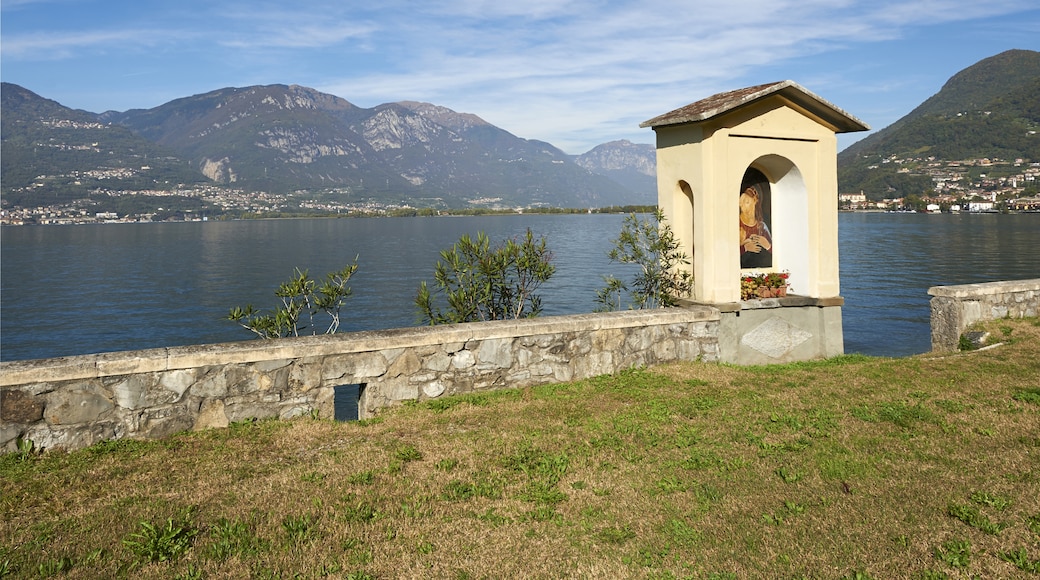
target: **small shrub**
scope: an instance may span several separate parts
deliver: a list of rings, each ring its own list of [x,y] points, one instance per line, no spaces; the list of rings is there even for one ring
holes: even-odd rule
[[[1025,389],[1018,391],[1012,395],[1012,399],[1019,401],[1036,405],[1040,405],[1040,388],[1033,388],[1031,389]]]
[[[38,565],[38,575],[44,578],[66,573],[75,566],[75,560],[67,556],[63,556],[58,558],[44,561]]]
[[[607,286],[597,292],[598,309],[610,311],[622,309],[624,301],[623,297],[627,292],[632,308],[641,309],[675,306],[692,292],[693,282],[691,273],[682,266],[689,265],[689,258],[682,252],[680,243],[667,223],[662,210],[656,208],[651,219],[640,220],[634,213],[625,218],[622,229],[617,239],[613,240],[614,248],[607,254],[612,262],[638,265],[639,269],[629,284],[613,276],[603,276]]]
[[[342,515],[343,519],[349,522],[358,522],[365,523],[374,520],[378,514],[377,509],[371,503],[364,501],[359,501],[348,504],[342,508]]]
[[[175,560],[185,553],[192,545],[199,530],[184,523],[176,522],[172,518],[168,518],[164,524],[156,524],[145,521],[140,522],[138,532],[123,540],[123,544],[138,558],[146,562],[165,562]]]
[[[999,511],[1003,511],[1011,505],[1011,501],[1006,498],[986,492],[975,491],[970,495],[970,499],[977,504],[995,508]]]
[[[286,516],[282,522],[282,527],[286,534],[287,540],[291,545],[300,545],[315,539],[318,535],[317,523],[320,517],[311,513],[298,516]]]
[[[193,565],[189,565],[185,571],[174,576],[174,580],[203,580],[204,576],[202,570]]]
[[[456,459],[442,459],[437,462],[435,466],[438,470],[442,471],[449,472],[453,470],[459,465],[459,461]]]
[[[214,560],[223,561],[233,557],[255,556],[266,548],[265,543],[253,534],[251,525],[244,521],[221,518],[211,529],[209,533],[213,540],[206,551],[207,555]]]
[[[323,283],[319,286],[318,281],[310,277],[307,271],[296,268],[293,277],[280,285],[275,294],[282,303],[269,314],[262,314],[251,305],[231,308],[226,318],[264,339],[270,339],[291,336],[299,336],[304,329],[311,328],[311,334],[317,334],[318,321],[314,317],[322,312],[328,319],[324,334],[337,333],[340,323],[340,312],[346,300],[353,292],[347,284],[358,268],[356,256],[354,262],[345,266],[342,270],[328,273]]]
[[[623,544],[636,535],[631,529],[629,525],[625,525],[606,528],[597,532],[596,537],[601,541],[605,543],[618,545]]]
[[[968,505],[950,504],[948,508],[948,514],[953,517],[987,534],[995,535],[1007,527],[1006,524],[991,522],[988,517],[980,513],[976,507]]]
[[[394,457],[398,460],[405,463],[409,462],[423,460],[423,455],[414,445],[405,445],[397,449],[394,454]]]
[[[35,450],[35,446],[33,441],[19,437],[16,442],[18,453],[18,457],[20,461],[25,462],[29,460],[32,457]]]
[[[961,334],[958,340],[958,351],[969,351],[976,350],[978,347],[966,334]]]
[[[371,469],[348,476],[346,482],[357,485],[371,485],[374,481],[374,474]]]
[[[474,485],[458,480],[453,480],[444,487],[441,498],[448,501],[458,501],[472,498],[475,494]]]
[[[1038,515],[1029,516],[1026,522],[1028,529],[1036,535],[1040,536],[1040,514],[1036,514]]]
[[[959,568],[966,568],[970,561],[971,548],[970,543],[966,540],[951,540],[943,543],[943,545],[935,550],[935,556],[940,560],[952,567]]]
[[[1030,559],[1025,548],[1019,548],[998,554],[1000,558],[1014,565],[1021,570],[1033,573],[1040,573],[1040,559],[1036,560]]]
[[[435,286],[432,292],[425,281],[421,283],[415,302],[422,321],[430,325],[495,320],[519,319],[538,316],[542,309],[541,298],[535,291],[556,272],[545,239],[535,240],[529,228],[522,240],[508,240],[503,244],[492,247],[486,234],[479,232],[475,241],[468,235],[463,235],[451,248],[442,251],[434,271]],[[445,302],[445,309],[438,307],[436,302]]]

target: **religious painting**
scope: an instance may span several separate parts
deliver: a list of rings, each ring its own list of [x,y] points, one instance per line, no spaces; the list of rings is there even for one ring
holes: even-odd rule
[[[773,264],[772,257],[772,239],[770,231],[771,219],[771,193],[769,181],[761,171],[750,167],[745,173],[740,187],[739,210],[740,242],[740,265],[741,269],[752,268],[771,268]]]

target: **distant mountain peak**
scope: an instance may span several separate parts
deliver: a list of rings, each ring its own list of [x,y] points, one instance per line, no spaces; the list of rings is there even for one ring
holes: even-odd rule
[[[634,170],[645,175],[656,175],[656,150],[654,145],[646,144],[637,144],[625,139],[600,144],[588,152],[577,157],[576,162],[580,165],[592,171],[605,171]]]
[[[477,115],[466,113],[459,113],[449,108],[424,102],[410,101],[401,101],[397,104],[454,131],[464,131],[479,126],[489,126],[491,125]]]

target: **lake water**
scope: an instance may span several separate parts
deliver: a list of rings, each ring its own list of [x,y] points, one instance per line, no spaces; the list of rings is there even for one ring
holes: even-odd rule
[[[342,315],[341,331],[393,328],[418,324],[413,301],[420,280],[430,280],[439,253],[465,233],[486,232],[494,241],[519,236],[528,229],[547,238],[558,272],[541,290],[546,315],[591,312],[605,272],[627,278],[627,271],[606,257],[625,217],[620,215],[577,215],[268,220],[258,221],[0,227],[0,361],[252,339],[251,333],[224,319],[230,306],[250,304],[267,310],[275,305],[274,289],[300,266],[319,278],[359,257],[359,270],[349,282],[354,291]],[[930,349],[928,286],[1040,277],[1040,214],[997,215],[845,214],[839,216],[845,352],[892,356],[924,352]]]

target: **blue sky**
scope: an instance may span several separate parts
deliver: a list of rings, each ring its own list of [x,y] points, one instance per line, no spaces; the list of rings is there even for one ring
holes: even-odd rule
[[[0,77],[69,107],[96,112],[154,107],[174,99],[226,87],[278,83],[303,85],[337,95],[363,108],[400,100],[424,101],[476,115],[520,137],[547,141],[574,155],[615,138],[653,144],[653,131],[637,127],[642,121],[718,92],[785,79],[793,80],[879,130],[892,123],[937,92],[950,76],[982,59],[1012,48],[1040,50],[1040,7],[1035,0],[627,0],[426,1],[382,0],[225,1],[221,0],[2,0],[0,18]],[[841,148],[866,134],[840,136]]]

